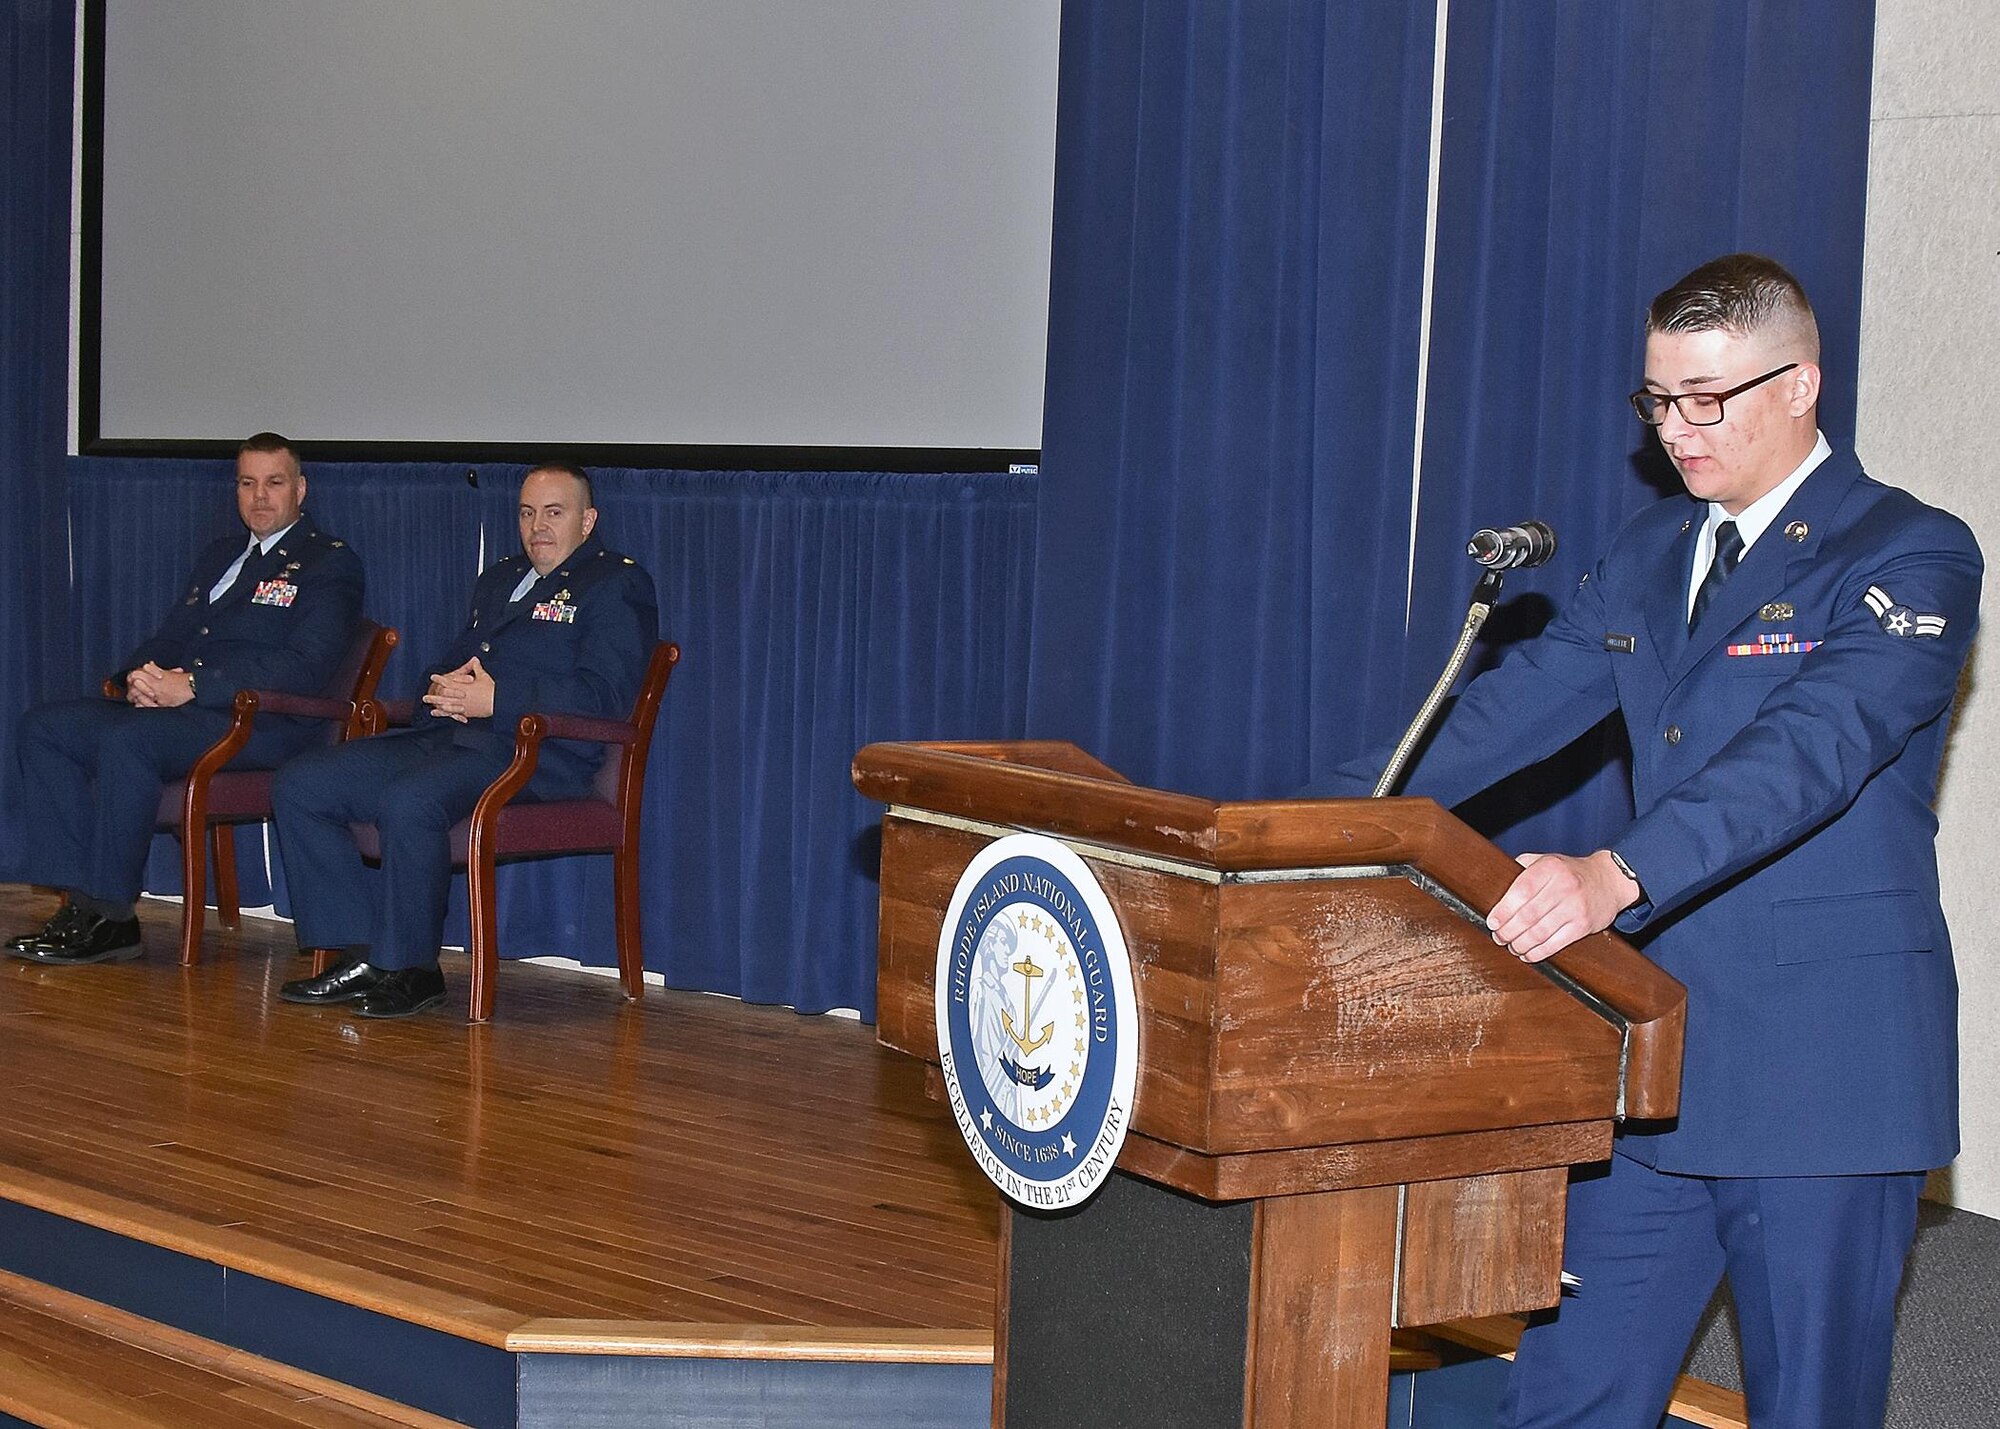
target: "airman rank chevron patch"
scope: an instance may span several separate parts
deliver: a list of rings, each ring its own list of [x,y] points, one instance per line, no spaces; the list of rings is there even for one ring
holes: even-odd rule
[[[1947,619],[1942,614],[1918,612],[1898,602],[1883,588],[1872,584],[1864,594],[1864,601],[1886,634],[1901,638],[1940,638],[1946,629]]]

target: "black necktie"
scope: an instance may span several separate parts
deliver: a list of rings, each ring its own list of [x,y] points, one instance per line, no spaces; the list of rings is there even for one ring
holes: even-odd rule
[[[1728,580],[1742,557],[1744,546],[1734,521],[1723,521],[1715,529],[1713,561],[1695,596],[1689,619],[1689,633],[1693,633],[1707,610]]]

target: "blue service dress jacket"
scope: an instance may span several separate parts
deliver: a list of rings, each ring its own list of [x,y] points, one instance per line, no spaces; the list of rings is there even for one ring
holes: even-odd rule
[[[212,541],[197,560],[184,593],[169,611],[157,632],[139,646],[119,669],[121,675],[150,662],[167,669],[182,668],[194,675],[196,706],[227,711],[241,689],[271,689],[302,694],[318,694],[336,672],[349,647],[361,615],[364,583],[362,564],[347,544],[320,531],[303,515],[269,551],[249,557],[228,591],[211,604],[208,592],[249,544],[244,532]]]
[[[1852,454],[1836,453],[1813,471],[1747,554],[1692,638],[1685,626],[1689,577],[1704,507],[1680,497],[1639,512],[1547,630],[1466,688],[1405,786],[1449,806],[1563,747],[1616,708],[1630,733],[1636,819],[1609,844],[1640,878],[1644,899],[1616,922],[1689,991],[1681,1116],[1661,1129],[1629,1128],[1618,1149],[1663,1171],[1716,1176],[1792,1176],[1917,1171],[1946,1163],[1957,1153],[1957,984],[1938,890],[1933,806],[1953,696],[1976,626],[1983,558],[1962,521],[1868,477]]]
[[[474,586],[469,622],[426,675],[447,672],[476,657],[496,684],[493,717],[470,721],[454,733],[454,745],[504,755],[513,748],[515,726],[524,714],[542,711],[624,719],[630,713],[658,634],[657,607],[650,575],[630,557],[609,550],[593,534],[556,569],[539,578],[518,602],[509,597],[531,566],[526,554],[511,555],[486,568]],[[553,739],[542,744],[537,785],[566,788],[586,784],[605,758],[604,745]]]

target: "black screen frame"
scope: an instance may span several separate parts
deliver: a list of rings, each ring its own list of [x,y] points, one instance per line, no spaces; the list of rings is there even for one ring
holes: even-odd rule
[[[950,475],[1038,472],[1040,448],[891,447],[583,442],[493,442],[470,438],[461,441],[306,440],[314,462],[531,464],[556,459],[597,467],[701,471],[805,472],[871,472]],[[105,437],[101,428],[106,0],[83,0],[80,157],[80,223],[77,402],[79,455],[98,457],[234,459],[244,433],[205,439]]]

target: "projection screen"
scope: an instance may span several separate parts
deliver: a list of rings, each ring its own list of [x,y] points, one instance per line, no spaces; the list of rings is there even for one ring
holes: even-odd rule
[[[635,464],[692,464],[704,449],[728,463],[787,465],[786,454],[809,448],[822,464],[1004,465],[1039,448],[1049,264],[1059,0],[93,0],[86,25],[81,426],[86,450],[192,450],[276,427],[325,455],[631,447]]]

